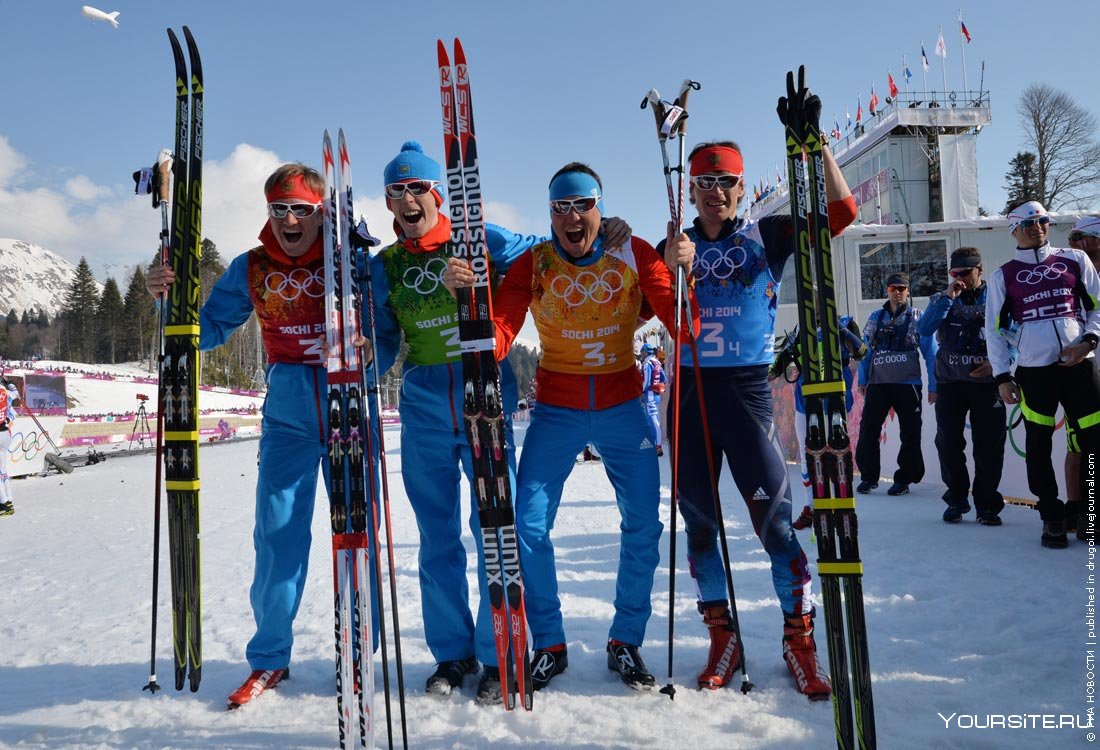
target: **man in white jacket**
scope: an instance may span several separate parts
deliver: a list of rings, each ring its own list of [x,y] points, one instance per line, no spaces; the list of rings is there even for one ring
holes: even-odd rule
[[[1060,403],[1070,424],[1074,425],[1083,454],[1095,453],[1100,447],[1100,381],[1093,353],[1100,341],[1100,277],[1086,254],[1079,250],[1051,247],[1048,242],[1049,216],[1040,202],[1028,201],[1009,212],[1010,230],[1018,245],[1014,259],[994,271],[989,281],[986,316],[986,335],[989,358],[1001,398],[1008,405],[1019,403],[1025,422],[1026,462],[1029,489],[1038,499],[1038,508],[1043,523],[1042,546],[1064,549],[1068,544],[1065,526],[1065,506],[1060,498],[1051,456],[1056,409]],[[1015,326],[1019,328],[1019,353],[1014,374],[1010,370],[1007,332]],[[1086,500],[1080,522],[1090,539],[1096,523],[1095,509]],[[1080,473],[1082,483],[1094,478],[1088,468]]]

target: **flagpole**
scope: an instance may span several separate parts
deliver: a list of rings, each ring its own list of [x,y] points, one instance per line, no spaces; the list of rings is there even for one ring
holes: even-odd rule
[[[965,51],[967,45],[967,41],[962,31],[963,23],[961,8],[959,11],[959,30],[962,67],[964,79],[964,96],[968,97],[968,105],[969,103],[969,92],[967,78],[967,73]]]
[[[948,93],[948,89],[946,79],[946,48],[944,45],[943,49],[943,53],[941,56],[941,68],[945,97],[945,105]],[[938,40],[942,40],[942,26],[940,26]]]

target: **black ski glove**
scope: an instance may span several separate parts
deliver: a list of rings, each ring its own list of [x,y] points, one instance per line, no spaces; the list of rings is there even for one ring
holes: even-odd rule
[[[821,102],[818,96],[812,93],[805,83],[805,66],[800,66],[798,73],[798,85],[796,90],[793,71],[788,71],[786,80],[787,96],[778,98],[777,111],[780,120],[785,126],[790,125],[797,131],[802,128],[798,127],[810,124],[817,130],[821,111]]]

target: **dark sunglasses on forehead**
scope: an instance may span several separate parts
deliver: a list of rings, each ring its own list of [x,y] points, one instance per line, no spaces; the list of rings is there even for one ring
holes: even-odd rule
[[[293,214],[296,218],[306,218],[311,216],[321,207],[322,203],[294,203],[292,204],[277,202],[267,204],[267,209],[270,216],[274,218],[281,219],[286,218],[288,212]]]
[[[742,179],[741,175],[731,174],[729,175],[700,175],[691,178],[692,184],[698,188],[704,190],[711,190],[716,186],[722,189],[731,189],[737,186]]]
[[[1036,218],[1031,218],[1022,220],[1019,225],[1021,229],[1029,229],[1037,224],[1041,226],[1047,226],[1051,220],[1046,216],[1041,216]]]
[[[568,200],[552,200],[549,205],[555,214],[566,215],[575,210],[579,214],[587,213],[595,208],[600,199],[597,197],[582,197]]]
[[[385,190],[386,194],[389,198],[397,200],[402,198],[407,190],[411,195],[418,197],[427,193],[440,183],[435,181],[427,180],[415,180],[410,182],[393,183],[386,185]]]

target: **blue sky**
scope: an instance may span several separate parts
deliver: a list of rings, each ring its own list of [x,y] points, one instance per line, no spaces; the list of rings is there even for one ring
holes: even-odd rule
[[[546,184],[554,170],[570,160],[586,161],[602,174],[609,212],[628,218],[640,236],[655,242],[663,235],[667,204],[652,116],[637,107],[651,86],[670,98],[685,76],[703,82],[692,101],[689,141],[733,137],[745,151],[747,180],[771,174],[782,157],[782,132],[773,110],[787,70],[803,63],[824,103],[823,121],[855,111],[857,92],[866,106],[871,83],[884,98],[888,68],[900,84],[902,54],[920,83],[919,51],[922,40],[933,64],[928,81],[940,81],[940,59],[931,55],[941,23],[948,43],[948,88],[962,88],[956,2],[887,3],[856,0],[793,11],[800,3],[558,1],[554,2],[216,2],[205,0],[99,0],[102,11],[121,11],[119,30],[81,16],[81,3],[58,0],[0,0],[0,235],[41,243],[74,261],[85,254],[101,279],[145,259],[156,246],[160,218],[145,198],[133,196],[130,175],[173,141],[173,68],[164,28],[189,25],[201,46],[206,76],[206,156],[204,229],[227,259],[250,247],[264,219],[261,181],[282,160],[318,164],[322,129],[346,128],[352,153],[358,205],[377,232],[392,237],[381,196],[381,170],[405,139],[418,139],[437,160],[441,150],[434,40],[461,36],[469,56],[487,217],[517,230],[547,231]],[[991,91],[993,122],[978,138],[981,205],[994,212],[1004,205],[1003,177],[1009,160],[1023,143],[1015,108],[1019,92],[1031,82],[1048,82],[1075,94],[1090,111],[1100,114],[1093,63],[1100,2],[1043,2],[962,5],[973,40],[966,52],[970,88],[976,88],[985,60],[985,88]]]

